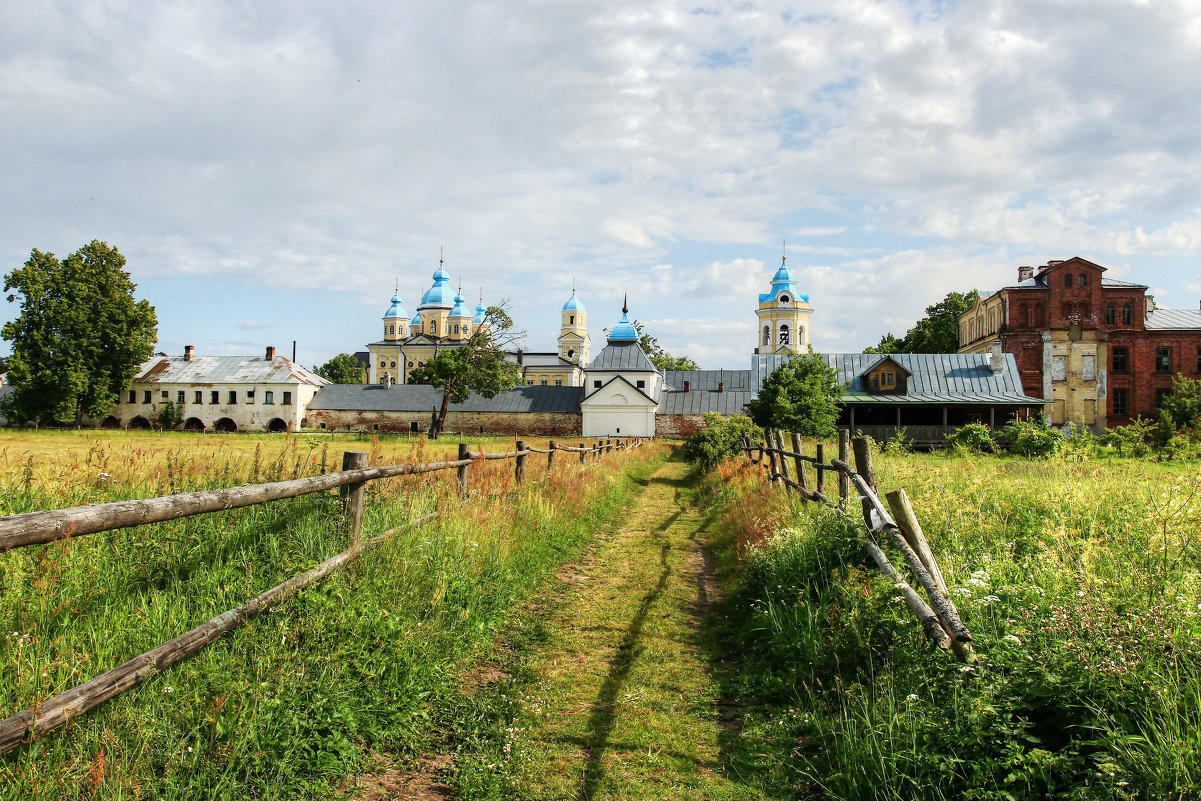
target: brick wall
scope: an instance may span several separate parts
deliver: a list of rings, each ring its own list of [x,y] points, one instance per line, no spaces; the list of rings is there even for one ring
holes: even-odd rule
[[[1201,344],[1201,333],[1194,331],[1145,331],[1141,332],[1113,332],[1109,344],[1109,390],[1107,403],[1111,423],[1120,425],[1129,422],[1135,415],[1154,420],[1158,416],[1157,391],[1170,389],[1173,377],[1178,373],[1193,379],[1201,378],[1197,368],[1197,352]],[[1170,359],[1168,371],[1156,371],[1156,350],[1161,347],[1168,347]],[[1114,390],[1126,391],[1127,415],[1117,415],[1114,411]],[[1115,349],[1126,348],[1128,353],[1127,371],[1114,370]]]
[[[657,414],[655,422],[655,433],[657,437],[673,439],[684,439],[705,425],[703,415],[673,415]]]

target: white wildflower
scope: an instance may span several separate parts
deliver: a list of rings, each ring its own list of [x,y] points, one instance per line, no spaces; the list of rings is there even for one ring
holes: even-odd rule
[[[1016,636],[1011,634],[1007,634],[1002,639],[1020,646],[1022,643],[1020,639]]]

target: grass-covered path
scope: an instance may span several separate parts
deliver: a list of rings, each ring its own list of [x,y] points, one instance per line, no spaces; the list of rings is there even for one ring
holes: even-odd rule
[[[638,501],[583,564],[561,572],[562,588],[539,621],[541,644],[529,659],[508,750],[511,790],[531,799],[763,799],[761,791],[730,773],[722,748],[736,734],[714,674],[719,652],[709,619],[712,587],[702,544],[708,521],[692,506],[688,464],[674,460],[663,463],[647,481]]]

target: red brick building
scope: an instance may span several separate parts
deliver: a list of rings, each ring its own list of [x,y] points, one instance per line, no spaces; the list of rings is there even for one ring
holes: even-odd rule
[[[980,298],[973,308],[959,317],[959,353],[987,352],[995,340],[1016,357],[1025,393],[1047,400],[1046,412],[1053,424],[1080,423],[1099,429],[1128,423],[1135,416],[1155,418],[1161,397],[1169,391],[1176,372],[1194,378],[1201,377],[1201,310],[1157,309],[1145,285],[1104,278],[1105,268],[1078,257],[1063,261],[1051,261],[1039,268],[1019,267],[1018,282]]]

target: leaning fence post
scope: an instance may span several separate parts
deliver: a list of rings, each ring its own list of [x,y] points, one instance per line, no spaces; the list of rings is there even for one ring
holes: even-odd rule
[[[516,440],[516,449],[517,453],[516,458],[515,475],[517,483],[521,483],[524,479],[525,472],[526,444],[523,440]]]
[[[548,443],[548,451],[547,472],[549,476],[553,471],[554,458],[556,446],[554,441],[550,440]]]
[[[361,537],[365,492],[365,481],[348,485],[343,490],[344,507],[349,517],[349,523],[352,544],[357,544]],[[359,451],[345,451],[343,457],[343,471],[363,469],[368,467],[369,456],[367,452]]]
[[[850,491],[850,477],[839,471],[839,486],[840,508],[845,511],[849,503]],[[840,429],[838,446],[839,454],[838,458],[841,463],[847,463],[849,458],[849,449],[850,435],[848,430]]]
[[[903,488],[885,495],[898,526],[933,579],[938,590],[945,597],[949,597],[948,588],[908,497]]]
[[[472,458],[470,450],[470,445],[460,442],[458,454],[458,461],[468,460],[468,464],[461,464],[458,468],[458,477],[461,491],[465,496],[468,491],[468,472]]]
[[[780,483],[780,474],[777,465],[776,447],[774,443],[774,431],[770,429],[765,430],[766,438],[766,451],[768,458],[769,475],[770,483],[774,485]]]
[[[774,446],[782,452],[778,454],[779,460],[779,470],[786,490],[791,488],[789,483],[791,477],[787,459],[783,452],[785,449],[783,433],[778,431],[774,435]]]
[[[802,453],[802,439],[798,433],[792,432],[791,439],[795,455],[794,459],[797,472],[797,480],[801,489],[800,493],[807,504],[808,498],[808,491],[807,472],[805,462],[801,457]]]

